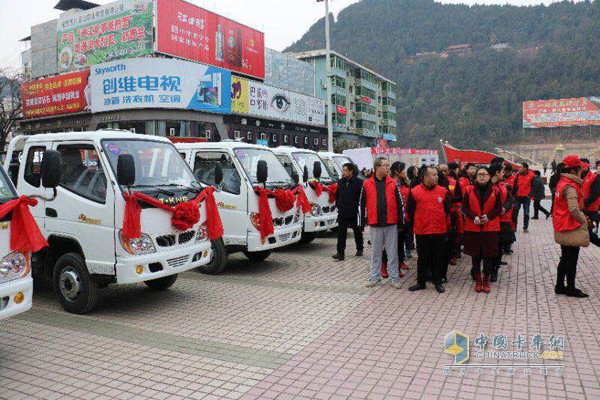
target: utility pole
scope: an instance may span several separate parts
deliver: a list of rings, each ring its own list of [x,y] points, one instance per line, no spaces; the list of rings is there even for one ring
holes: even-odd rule
[[[332,115],[333,111],[332,98],[332,90],[331,61],[330,32],[329,9],[329,0],[317,0],[317,2],[325,2],[325,19],[326,41],[326,69],[327,91],[327,114],[328,136],[328,151],[333,153],[333,126]]]

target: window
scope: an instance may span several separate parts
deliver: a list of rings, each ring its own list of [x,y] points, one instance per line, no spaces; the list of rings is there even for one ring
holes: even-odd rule
[[[206,130],[206,137],[207,139],[211,139],[212,135],[210,130]]]
[[[332,76],[332,86],[341,88],[345,88],[346,87],[346,83],[345,79],[337,76]]]
[[[99,159],[97,151],[93,145],[88,145],[79,144],[75,145],[66,145],[57,147],[62,159],[61,175],[60,186],[76,194],[93,201],[105,204],[107,187],[107,180],[103,170],[102,164]]]
[[[272,140],[273,142],[277,142],[277,134],[273,133],[272,136]]]
[[[307,145],[308,145],[309,141],[309,139],[310,138],[306,137],[304,139],[304,144]]]
[[[252,140],[252,132],[247,132],[247,140]]]
[[[45,147],[40,146],[38,147],[31,147],[28,153],[24,173],[24,178],[26,182],[35,187],[40,187],[41,179],[41,164]]]
[[[260,139],[263,140],[267,139],[266,133],[261,133],[260,135]]]
[[[315,146],[318,146],[319,142],[318,138],[314,138],[313,143]]]
[[[198,180],[205,184],[213,186],[216,184],[215,179],[215,164],[219,162],[223,170],[223,180],[221,184],[221,187],[224,191],[235,194],[240,194],[241,180],[236,168],[229,154],[222,152],[197,152],[195,156],[194,167],[193,171]]]
[[[239,130],[235,130],[234,133],[234,139],[240,139],[241,137],[241,132]]]
[[[281,163],[284,167],[289,176],[292,176],[295,170],[295,169],[290,158],[286,155],[278,155],[277,158]]]
[[[332,94],[331,96],[333,105],[337,105],[346,106],[346,99],[344,96],[337,94]]]
[[[294,144],[298,144],[299,142],[297,134],[295,137],[294,135]]]
[[[322,146],[326,146],[327,144],[327,140],[326,139],[322,139]]]
[[[284,135],[283,138],[283,142],[286,144],[288,144],[289,140],[289,136],[288,135]]]

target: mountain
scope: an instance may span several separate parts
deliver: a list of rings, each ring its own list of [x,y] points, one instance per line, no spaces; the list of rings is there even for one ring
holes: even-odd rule
[[[333,49],[371,68],[396,82],[398,98],[397,105],[398,138],[401,145],[428,146],[442,138],[457,146],[491,148],[496,145],[538,138],[539,131],[523,131],[521,127],[522,101],[529,100],[595,96],[600,95],[600,1],[564,2],[526,7],[489,5],[473,6],[437,3],[431,0],[363,0],[340,11],[336,22],[331,15],[331,36]],[[284,51],[297,52],[325,47],[324,18],[315,23],[304,36]],[[426,57],[409,64],[409,57],[425,52],[443,52],[449,45],[470,44],[474,50],[470,56]],[[506,42],[510,48],[495,50],[490,46]]]

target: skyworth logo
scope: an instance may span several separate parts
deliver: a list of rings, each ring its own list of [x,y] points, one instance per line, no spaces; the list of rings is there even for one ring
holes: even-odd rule
[[[469,337],[466,335],[456,330],[455,330],[448,333],[445,337],[444,348],[445,352],[454,355],[455,358],[454,363],[457,364],[461,364],[465,362],[469,359]]]

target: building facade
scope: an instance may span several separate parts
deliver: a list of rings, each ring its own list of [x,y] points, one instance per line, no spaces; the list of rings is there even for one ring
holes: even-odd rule
[[[358,147],[374,145],[376,139],[382,138],[392,142],[396,141],[397,136],[396,107],[396,83],[358,63],[332,50],[331,54],[332,106],[331,114],[333,119],[334,145],[339,148]],[[315,70],[315,96],[327,100],[326,55],[326,50],[316,50],[299,53],[289,53],[294,57],[312,64]]]

